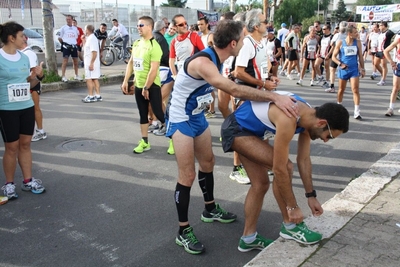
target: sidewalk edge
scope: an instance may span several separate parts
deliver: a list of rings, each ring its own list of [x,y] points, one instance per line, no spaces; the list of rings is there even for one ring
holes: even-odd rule
[[[309,217],[304,220],[310,228],[323,234],[324,238],[320,244],[306,246],[293,241],[287,241],[280,237],[276,240],[270,246],[259,253],[258,255],[245,265],[245,267],[278,266],[299,266],[317,250],[321,246],[328,241],[333,235],[339,231],[370,202],[370,200],[380,193],[381,190],[396,177],[400,174],[400,142],[394,147],[386,155],[375,163],[364,173],[359,177],[350,182],[345,189],[323,204],[324,214],[320,217]]]

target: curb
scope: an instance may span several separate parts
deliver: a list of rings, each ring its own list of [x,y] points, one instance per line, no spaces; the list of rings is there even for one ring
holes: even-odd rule
[[[387,155],[382,158],[372,165],[369,170],[365,172],[359,177],[351,181],[345,189],[323,204],[324,214],[320,217],[316,217],[310,216],[304,220],[309,227],[314,230],[323,234],[324,238],[320,244],[312,245],[303,245],[293,241],[287,241],[280,237],[244,266],[246,267],[283,266],[299,266],[313,254],[318,249],[326,243],[354,217],[389,183],[400,174],[400,142],[395,147],[390,150]]]
[[[86,86],[85,80],[81,81],[71,80],[72,81],[64,82],[59,82],[42,84],[42,92],[49,92],[63,90],[68,89],[72,89],[81,88]],[[122,83],[122,82],[124,78],[124,74],[122,73],[120,74],[116,74],[108,76],[107,75],[99,79],[100,85],[115,84]]]

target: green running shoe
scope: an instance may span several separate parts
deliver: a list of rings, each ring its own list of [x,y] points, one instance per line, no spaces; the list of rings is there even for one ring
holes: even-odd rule
[[[247,252],[255,249],[262,250],[267,247],[274,242],[274,240],[266,239],[258,234],[257,233],[256,238],[252,243],[247,243],[241,239],[240,238],[238,249],[241,252]]]
[[[285,239],[290,239],[295,240],[295,241],[300,243],[309,245],[310,244],[314,244],[318,242],[322,239],[322,234],[309,230],[305,223],[303,222],[299,224],[297,224],[295,228],[289,230],[285,228],[285,227],[282,223],[280,234],[280,236],[284,238]]]
[[[191,226],[185,229],[184,228],[182,235],[178,234],[175,241],[177,245],[184,247],[185,251],[191,254],[199,254],[205,251],[205,249],[204,245],[200,242],[198,240],[194,234],[193,232],[193,228]]]
[[[150,143],[146,143],[143,139],[141,139],[138,144],[138,146],[133,149],[133,152],[137,154],[140,154],[151,149]]]
[[[201,216],[201,220],[204,222],[210,223],[214,221],[218,221],[222,223],[230,223],[236,220],[237,216],[235,214],[228,212],[221,208],[219,204],[217,203],[216,202],[216,207],[210,212],[209,212],[205,209],[202,214]]]

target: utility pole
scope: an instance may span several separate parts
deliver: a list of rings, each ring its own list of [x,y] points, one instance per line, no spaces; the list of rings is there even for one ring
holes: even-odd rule
[[[236,10],[235,11],[236,4],[236,0],[230,0],[230,10],[231,12],[235,12]]]
[[[54,44],[53,27],[54,19],[52,9],[52,0],[48,0],[46,1],[42,1],[42,23],[44,31],[45,51],[45,59],[46,63],[47,73],[52,74],[58,74],[57,66],[55,49]]]
[[[155,0],[151,0],[151,12],[150,16],[156,21],[156,20],[155,11],[154,13],[155,9]]]

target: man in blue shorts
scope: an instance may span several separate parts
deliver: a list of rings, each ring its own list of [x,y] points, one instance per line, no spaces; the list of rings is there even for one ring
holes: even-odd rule
[[[281,212],[283,219],[280,234],[284,239],[291,239],[304,244],[314,244],[322,239],[322,234],[309,230],[303,220],[303,213],[298,205],[292,188],[293,164],[289,158],[289,150],[290,142],[295,134],[299,134],[298,142],[297,165],[305,190],[305,195],[308,199],[308,204],[314,216],[319,216],[324,212],[317,199],[312,180],[310,152],[310,146],[311,140],[320,139],[326,142],[348,131],[349,123],[349,113],[343,106],[335,103],[327,103],[319,107],[313,108],[302,98],[289,92],[277,91],[278,94],[294,97],[297,101],[295,105],[299,108],[299,117],[288,117],[272,102],[264,102],[246,101],[233,113],[227,117],[221,127],[222,145],[225,152],[236,151],[239,155],[241,161],[247,171],[251,184],[245,200],[245,224],[243,234],[239,242],[238,251],[245,252],[255,249],[262,250],[274,241],[265,238],[257,233],[257,223],[263,204],[264,197],[270,186],[268,171],[272,168],[274,175],[273,192]],[[269,144],[265,136],[274,135],[274,145]]]
[[[229,223],[236,220],[236,215],[226,211],[214,201],[214,179],[213,175],[214,157],[212,149],[211,134],[207,121],[204,115],[204,111],[212,100],[211,92],[215,87],[235,97],[257,101],[273,101],[289,117],[296,117],[298,109],[294,103],[295,99],[289,96],[283,96],[269,91],[257,90],[247,86],[237,84],[221,75],[222,63],[230,56],[236,56],[243,45],[243,26],[241,22],[229,20],[218,21],[214,35],[214,46],[197,53],[186,60],[177,75],[166,114],[167,120],[167,128],[166,137],[172,137],[174,145],[179,175],[174,194],[175,201],[178,213],[179,225],[179,231],[175,240],[178,245],[184,247],[185,251],[192,254],[199,254],[205,251],[205,247],[195,236],[188,220],[188,214],[190,195],[190,191],[196,176],[195,169],[195,158],[199,163],[198,179],[204,198],[205,208],[201,216],[203,222],[219,221],[223,223]]]

